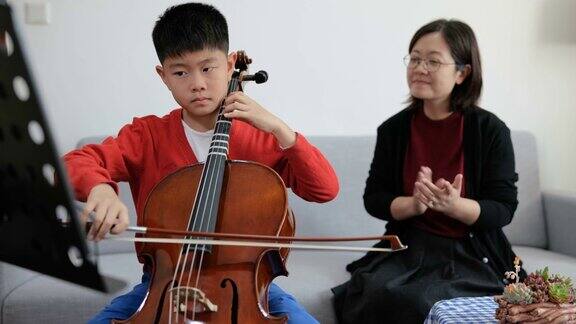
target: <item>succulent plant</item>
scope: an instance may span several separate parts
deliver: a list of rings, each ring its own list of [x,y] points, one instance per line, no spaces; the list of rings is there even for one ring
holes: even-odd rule
[[[527,286],[523,283],[515,283],[507,285],[504,289],[503,298],[508,302],[512,304],[529,304],[533,302],[532,290]]]
[[[546,302],[549,300],[548,293],[548,289],[549,285],[548,281],[543,278],[548,276],[547,273],[543,275],[543,273],[537,271],[528,275],[526,279],[524,280],[524,284],[532,290],[533,294],[533,302],[537,303]]]
[[[552,302],[560,304],[565,303],[570,303],[574,302],[574,290],[569,279],[568,281],[564,281],[550,282],[548,292],[549,297]]]
[[[548,281],[550,276],[549,275],[549,268],[547,267],[543,268],[545,269],[538,270],[534,273],[542,277],[544,281]]]

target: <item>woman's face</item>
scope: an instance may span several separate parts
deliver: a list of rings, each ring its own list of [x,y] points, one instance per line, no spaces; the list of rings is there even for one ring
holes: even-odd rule
[[[440,32],[434,32],[423,36],[417,41],[413,47],[409,58],[410,62],[407,69],[407,78],[410,94],[414,97],[425,101],[440,102],[449,99],[454,86],[463,82],[468,73],[469,68],[468,66],[462,70],[457,69],[455,62],[451,55],[449,47]]]

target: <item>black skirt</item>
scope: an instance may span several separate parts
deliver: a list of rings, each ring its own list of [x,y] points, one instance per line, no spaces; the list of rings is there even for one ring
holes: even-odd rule
[[[370,257],[361,259],[362,261],[351,264],[353,272],[349,281],[332,289],[334,293],[334,306],[339,323],[422,323],[433,305],[440,300],[458,297],[473,297],[502,294],[504,285],[502,281],[504,274],[498,274],[487,264],[487,260],[476,254],[468,238],[456,239],[438,236],[413,227],[407,227],[400,237],[405,245],[409,245],[407,250],[391,253],[374,254]]]

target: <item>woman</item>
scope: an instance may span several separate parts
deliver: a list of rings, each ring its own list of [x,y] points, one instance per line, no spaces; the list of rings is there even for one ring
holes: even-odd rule
[[[493,114],[476,106],[482,87],[482,77],[479,51],[474,33],[468,25],[459,21],[442,19],[431,22],[418,30],[410,42],[409,53],[404,60],[407,67],[407,78],[411,96],[408,107],[386,121],[378,128],[375,152],[364,194],[365,207],[371,215],[387,221],[386,234],[398,235],[409,248],[405,251],[389,254],[370,253],[346,267],[352,274],[351,281],[333,289],[335,309],[341,323],[422,323],[433,304],[439,300],[465,296],[480,296],[500,294],[504,285],[502,278],[505,271],[513,270],[514,253],[501,228],[510,223],[517,205],[516,175],[510,132],[504,123]]]

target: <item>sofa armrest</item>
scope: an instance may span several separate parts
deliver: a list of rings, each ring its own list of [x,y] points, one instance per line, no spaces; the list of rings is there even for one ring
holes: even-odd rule
[[[543,192],[543,197],[544,211],[546,219],[548,243],[549,250],[556,252],[565,254],[576,257],[576,194],[556,191],[551,191],[547,192]]]

